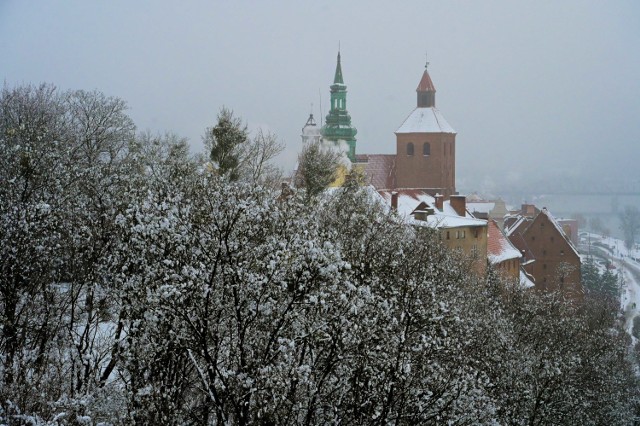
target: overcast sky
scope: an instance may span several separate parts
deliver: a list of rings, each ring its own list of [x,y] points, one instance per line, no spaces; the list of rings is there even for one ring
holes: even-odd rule
[[[469,191],[543,175],[561,178],[581,175],[640,179],[640,2],[636,1],[406,1],[180,1],[36,1],[0,0],[0,77],[9,85],[49,82],[63,89],[95,89],[126,100],[139,130],[172,131],[189,139],[194,152],[202,150],[201,134],[214,123],[219,109],[225,104],[254,128],[261,127],[274,132],[287,148],[279,160],[284,169],[292,169],[300,144],[300,134],[313,104],[314,116],[320,116],[320,97],[325,115],[340,42],[344,77],[348,90],[348,109],[358,130],[357,153],[395,153],[395,131],[415,106],[416,92],[428,51],[429,70],[437,90],[437,106],[457,132],[457,187]]]

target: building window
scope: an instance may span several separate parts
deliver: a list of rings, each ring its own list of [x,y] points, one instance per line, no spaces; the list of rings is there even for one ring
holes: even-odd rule
[[[465,237],[465,232],[467,231],[462,230],[460,231],[456,231],[456,238],[459,239],[464,239]]]
[[[473,259],[477,259],[478,257],[478,250],[477,245],[473,245],[472,250],[472,257]]]
[[[550,238],[551,243],[552,242],[554,241],[554,237],[552,235]]]
[[[450,231],[447,231],[446,234],[446,239],[449,240],[450,238]]]
[[[561,254],[563,256],[564,254],[564,250],[561,250],[560,252],[560,256]]]
[[[428,143],[424,143],[423,148],[423,155],[425,156],[429,156],[430,154],[430,144],[427,142]]]
[[[476,228],[474,231],[474,237],[477,238],[478,238],[479,234],[479,232]]]
[[[407,155],[409,156],[413,156],[414,154],[414,144],[412,143],[408,143],[407,146]]]
[[[543,269],[546,269],[547,267],[547,265],[545,264],[543,264]]]
[[[535,236],[532,236],[531,239],[531,241],[535,241]]]

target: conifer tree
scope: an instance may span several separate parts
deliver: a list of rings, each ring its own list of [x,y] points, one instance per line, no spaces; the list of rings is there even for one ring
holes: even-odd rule
[[[233,111],[223,107],[218,115],[218,122],[213,128],[207,128],[204,138],[205,144],[210,150],[210,159],[217,167],[220,175],[226,175],[232,181],[239,179],[240,153],[241,145],[247,142],[248,138],[248,132],[247,125],[242,122],[242,120],[234,115]]]

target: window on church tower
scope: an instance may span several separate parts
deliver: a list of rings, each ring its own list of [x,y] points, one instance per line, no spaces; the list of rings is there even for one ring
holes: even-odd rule
[[[429,156],[430,154],[430,144],[427,142],[428,143],[424,143],[423,148],[423,155],[425,156]]]
[[[413,156],[414,154],[414,144],[412,143],[408,143],[407,148],[407,155],[409,156]]]

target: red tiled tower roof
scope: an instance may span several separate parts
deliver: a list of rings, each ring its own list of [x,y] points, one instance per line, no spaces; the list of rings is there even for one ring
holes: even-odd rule
[[[436,90],[427,69],[425,68],[423,75],[416,90],[418,92],[436,92]]]

